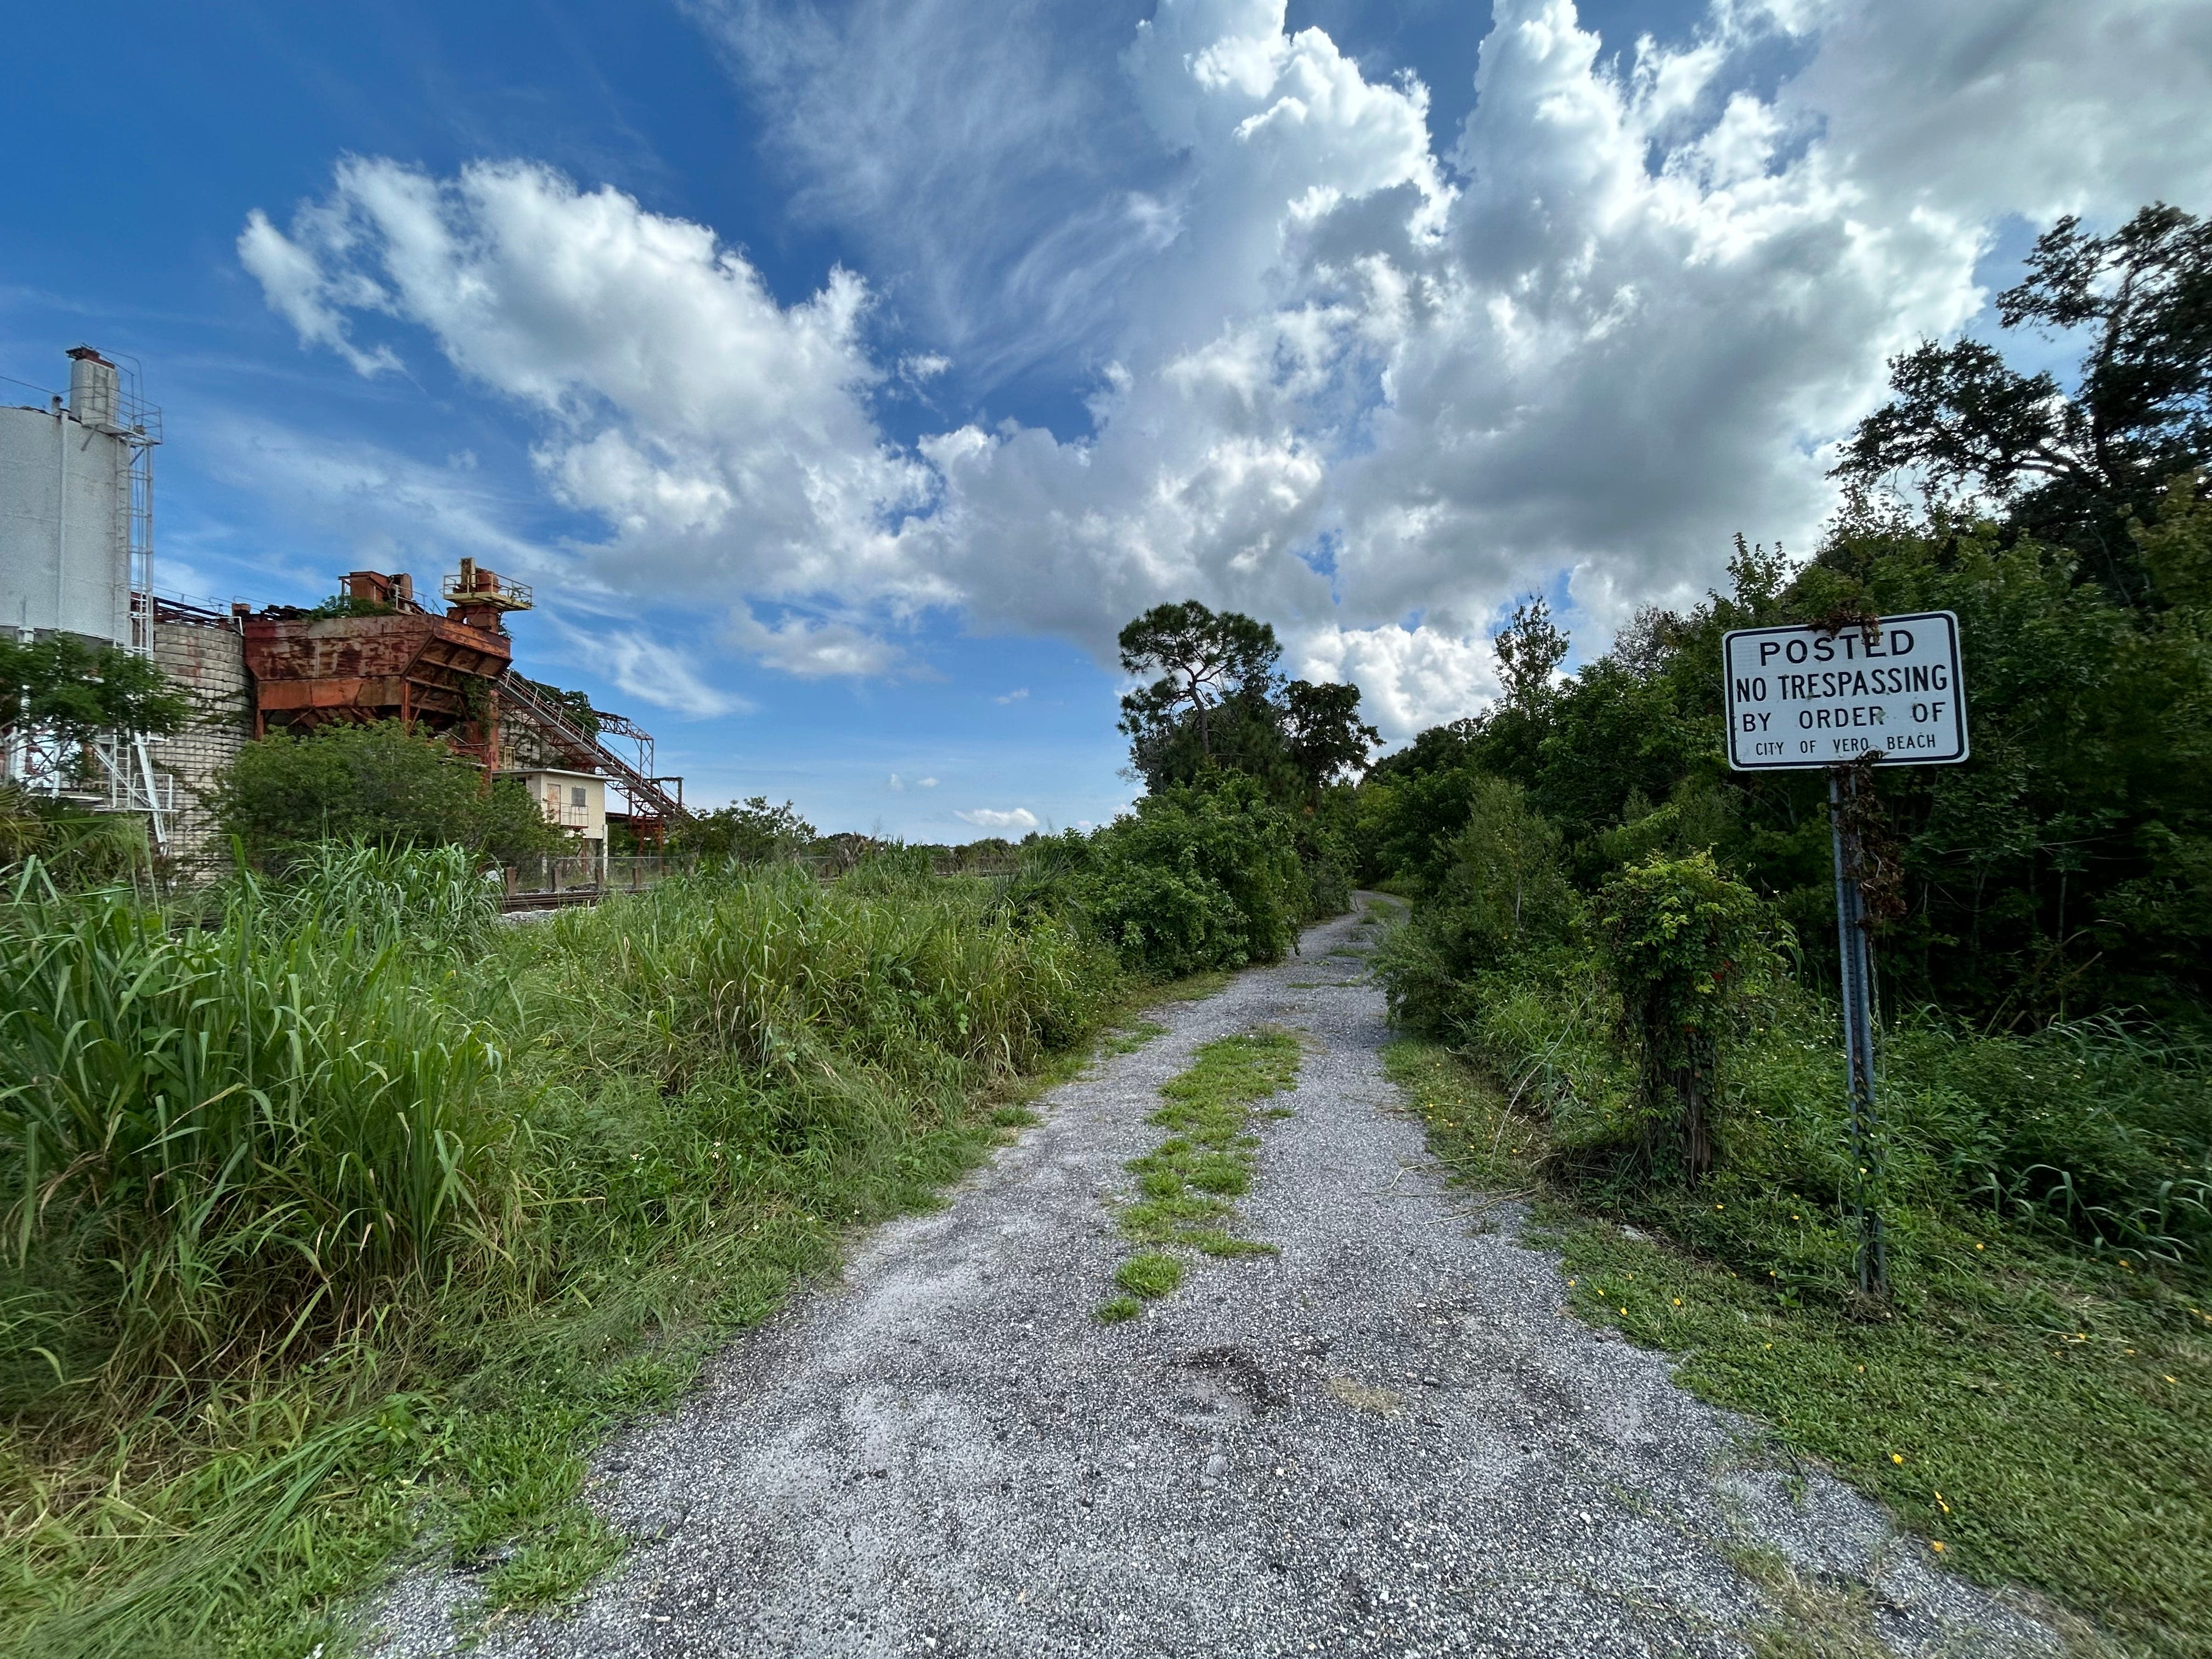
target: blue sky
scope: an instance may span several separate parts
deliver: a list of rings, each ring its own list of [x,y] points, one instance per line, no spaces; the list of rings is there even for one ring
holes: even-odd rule
[[[1146,604],[1194,595],[1273,621],[1297,672],[1357,679],[1393,738],[1477,708],[1492,690],[1487,633],[1518,592],[1554,593],[1590,651],[1640,603],[1689,600],[1717,575],[1734,530],[1803,546],[1829,505],[1823,451],[1879,394],[1882,357],[1918,336],[1986,325],[1986,291],[2054,211],[2113,218],[2153,196],[2204,203],[2205,8],[2131,0],[2100,9],[1964,0],[1932,20],[1902,4],[1678,4],[1209,0],[1095,3],[629,3],[18,8],[8,31],[10,130],[38,158],[0,173],[0,375],[52,386],[80,339],[137,358],[168,421],[157,465],[159,585],[215,599],[312,600],[362,564],[431,576],[467,553],[537,585],[542,609],[515,622],[520,663],[647,724],[697,799],[791,796],[816,823],[936,840],[1105,818],[1127,799],[1108,652],[1113,629]]]

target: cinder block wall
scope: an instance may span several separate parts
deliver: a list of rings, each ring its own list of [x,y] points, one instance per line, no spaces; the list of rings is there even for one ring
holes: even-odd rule
[[[192,696],[198,710],[192,725],[152,747],[155,765],[174,779],[177,811],[172,830],[171,856],[183,865],[219,864],[228,858],[217,830],[204,803],[217,773],[234,758],[251,733],[251,699],[241,635],[230,625],[164,618],[155,624],[154,656],[156,665]]]

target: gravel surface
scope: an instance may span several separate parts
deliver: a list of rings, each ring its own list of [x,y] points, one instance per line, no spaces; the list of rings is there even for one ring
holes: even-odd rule
[[[1776,1468],[1752,1425],[1698,1402],[1669,1381],[1668,1361],[1569,1317],[1556,1258],[1480,1223],[1467,1197],[1447,1189],[1382,1074],[1383,1000],[1354,951],[1372,937],[1359,913],[1309,932],[1299,958],[1243,975],[1209,1000],[1152,1011],[1169,1034],[1100,1062],[1039,1103],[1043,1119],[934,1213],[884,1226],[858,1246],[844,1274],[727,1352],[678,1411],[623,1434],[597,1459],[592,1498],[635,1545],[574,1613],[501,1625],[480,1644],[484,1656],[1741,1655],[1744,1632],[1779,1614],[1729,1559],[1747,1542],[1777,1551],[1812,1586],[1863,1589],[1881,1638],[1899,1654],[2055,1652],[2049,1632],[1941,1571],[1874,1506],[1823,1474]],[[1279,1255],[1194,1265],[1180,1292],[1131,1323],[1103,1327],[1093,1316],[1126,1253],[1108,1206],[1160,1133],[1144,1120],[1200,1043],[1273,1023],[1310,1038],[1288,1118],[1268,1120],[1245,1230]],[[441,1568],[406,1577],[378,1611],[385,1659],[458,1651],[453,1614],[474,1597],[470,1577]]]

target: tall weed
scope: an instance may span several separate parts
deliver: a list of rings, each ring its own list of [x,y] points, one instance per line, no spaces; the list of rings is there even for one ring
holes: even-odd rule
[[[241,880],[220,917],[175,925],[117,893],[68,896],[26,877],[0,902],[0,1316],[15,1434],[0,1451],[0,1528],[12,1556],[0,1578],[0,1652],[204,1650],[250,1616],[277,1633],[271,1650],[304,1651],[322,1599],[355,1583],[428,1515],[463,1553],[538,1526],[581,1479],[577,1449],[611,1416],[666,1398],[718,1334],[765,1314],[798,1276],[830,1261],[842,1225],[912,1207],[981,1155],[994,1132],[970,1097],[1081,1038],[1122,989],[1115,957],[1048,912],[1012,905],[997,884],[882,864],[826,887],[794,867],[766,866],[690,877],[526,928],[500,928],[465,857],[343,847],[320,849],[280,883]]]
[[[173,927],[119,891],[64,896],[32,868],[18,878],[0,910],[0,1162],[12,1317],[49,1339],[27,1345],[52,1382],[93,1381],[102,1394],[134,1400],[318,1344],[469,1246],[495,1243],[514,1197],[497,1191],[514,1127],[491,1089],[503,1057],[492,1036],[419,988],[399,949],[309,921],[279,931],[248,893],[216,928]],[[20,1370],[3,1381],[20,1390],[33,1380]]]

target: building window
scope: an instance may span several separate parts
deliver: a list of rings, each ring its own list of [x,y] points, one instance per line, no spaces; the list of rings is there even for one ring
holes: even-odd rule
[[[573,807],[580,809],[586,806],[586,788],[583,786],[573,786],[570,791],[570,804]]]

